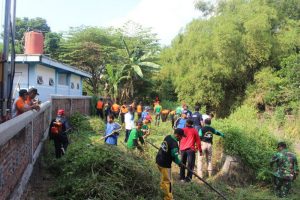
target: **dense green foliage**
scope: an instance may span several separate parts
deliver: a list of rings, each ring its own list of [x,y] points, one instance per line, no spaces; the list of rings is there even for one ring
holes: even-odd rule
[[[24,43],[25,45],[24,36],[25,32],[32,31],[42,32],[44,36],[45,39],[44,44],[44,53],[54,57],[57,53],[59,47],[59,43],[62,37],[62,34],[54,33],[56,32],[51,32],[50,26],[47,23],[46,19],[40,18],[41,17],[33,18],[29,19],[31,18],[23,17],[25,18],[16,18],[16,24],[15,41],[15,45],[16,53],[23,53],[24,51]]]
[[[269,161],[273,154],[276,150],[276,146],[277,142],[274,136],[269,132],[268,126],[266,122],[262,122],[257,118],[257,114],[255,109],[251,107],[247,106],[243,106],[235,111],[229,118],[222,120],[218,120],[214,123],[216,127],[224,133],[226,137],[223,141],[224,141],[223,147],[225,152],[230,155],[234,155],[240,157],[247,166],[255,170],[257,179],[262,180],[270,179],[271,177],[269,171]]]
[[[67,63],[90,73],[93,77],[86,80],[87,83],[85,88],[88,92],[96,95],[111,96],[115,99],[126,99],[144,95],[151,85],[151,76],[159,70],[159,65],[155,64],[157,60],[157,55],[159,48],[156,37],[151,31],[136,24],[127,23],[124,28],[118,29],[112,28],[80,27],[71,29],[64,39],[60,44],[60,51],[57,58],[62,62]],[[132,26],[133,32],[127,34],[128,26]]]
[[[289,1],[232,0],[228,1],[220,1],[219,5],[215,8],[216,14],[207,19],[197,19],[191,22],[182,33],[179,34],[173,41],[171,47],[165,49],[161,56],[162,62],[164,67],[165,75],[162,80],[171,78],[175,85],[175,90],[178,95],[179,100],[183,100],[191,104],[200,103],[211,110],[216,110],[221,116],[225,116],[229,114],[231,110],[241,104],[244,99],[247,87],[251,84],[261,84],[268,83],[267,87],[286,87],[285,81],[280,80],[273,82],[268,82],[272,75],[268,73],[268,79],[261,75],[261,79],[254,79],[256,73],[267,73],[266,68],[273,72],[280,79],[287,74],[299,73],[299,65],[295,64],[299,55],[300,42],[299,21],[299,1]],[[273,91],[265,98],[272,98],[278,96],[281,91]],[[299,96],[299,90],[292,91],[295,96]],[[256,85],[253,86],[259,90],[262,90]],[[299,83],[299,79],[292,81]],[[295,99],[299,97],[287,97]]]

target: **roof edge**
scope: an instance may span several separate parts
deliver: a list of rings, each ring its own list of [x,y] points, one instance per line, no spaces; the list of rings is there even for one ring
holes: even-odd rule
[[[40,63],[52,66],[56,68],[62,69],[66,71],[72,72],[79,75],[85,77],[90,78],[92,77],[91,74],[81,70],[75,68],[75,67],[68,65],[64,64],[53,59],[42,54],[17,54],[14,61],[23,63],[26,62],[40,62]]]

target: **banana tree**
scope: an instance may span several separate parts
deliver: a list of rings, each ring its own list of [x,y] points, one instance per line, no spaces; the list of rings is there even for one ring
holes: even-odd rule
[[[126,56],[127,56],[126,60],[126,64],[123,65],[124,70],[125,70],[127,75],[129,78],[128,82],[125,84],[123,89],[127,95],[127,98],[132,97],[134,93],[134,81],[140,79],[144,78],[144,75],[148,72],[156,72],[160,69],[160,65],[157,64],[151,61],[154,61],[153,52],[144,53],[142,49],[138,47],[137,47],[132,51],[129,50],[128,46],[125,41],[123,37],[122,39],[126,52]]]
[[[106,67],[107,77],[106,79],[108,84],[108,88],[109,92],[108,93],[112,94],[115,101],[119,96],[119,84],[124,80],[129,79],[131,78],[127,75],[124,75],[124,66],[123,66],[120,68],[115,67],[112,65],[107,65]]]

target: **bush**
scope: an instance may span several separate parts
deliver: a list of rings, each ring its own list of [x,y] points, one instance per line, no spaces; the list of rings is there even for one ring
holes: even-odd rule
[[[96,107],[97,101],[100,99],[96,96],[92,96],[91,103],[91,115],[96,115],[97,111]]]
[[[173,110],[177,109],[175,108],[178,107],[180,104],[177,102],[166,100],[162,100],[161,103],[163,109],[168,109]]]
[[[215,123],[216,128],[223,132],[225,134],[224,145],[224,151],[228,154],[240,157],[245,164],[256,171],[256,178],[259,180],[270,180],[269,165],[269,161],[275,151],[275,149],[277,142],[274,136],[272,136],[268,130],[267,125],[258,119],[256,111],[254,108],[247,106],[242,106],[233,113],[229,118],[222,120],[217,120]]]

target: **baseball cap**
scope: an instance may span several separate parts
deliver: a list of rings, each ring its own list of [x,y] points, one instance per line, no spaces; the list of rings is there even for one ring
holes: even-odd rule
[[[179,128],[177,128],[174,130],[174,134],[177,134],[183,137],[186,137],[184,133],[183,129]]]
[[[57,115],[64,115],[64,110],[63,109],[59,109],[57,112]]]
[[[36,88],[30,88],[28,91],[28,93],[33,92],[38,95],[40,94],[38,93]]]

